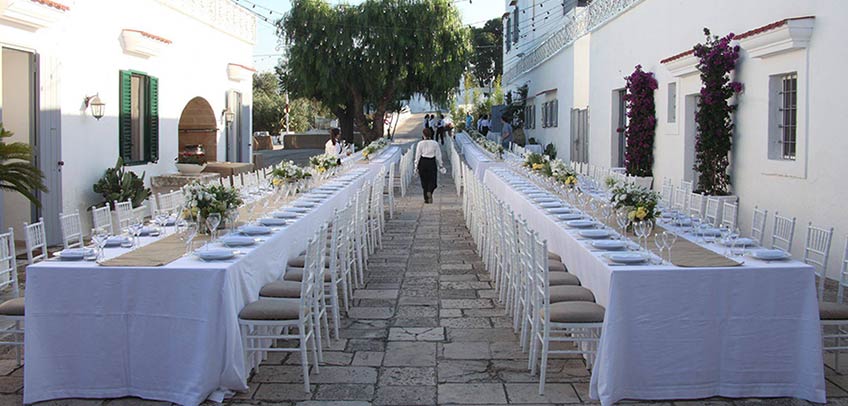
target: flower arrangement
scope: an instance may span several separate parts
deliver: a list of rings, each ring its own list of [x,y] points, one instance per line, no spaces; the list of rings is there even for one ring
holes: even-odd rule
[[[176,159],[176,162],[180,164],[186,164],[203,165],[207,164],[207,159],[205,153],[181,152]]]
[[[606,182],[610,185],[611,201],[616,209],[625,208],[629,210],[629,219],[639,221],[650,220],[655,217],[655,209],[659,200],[659,195],[658,193],[630,182],[617,181],[609,177]]]
[[[237,189],[230,187],[214,184],[201,184],[197,182],[193,182],[183,187],[184,203],[184,215],[194,217],[205,218],[211,213],[220,213],[223,217],[227,212],[238,209],[243,202]]]
[[[625,77],[626,83],[624,98],[627,108],[628,123],[624,129],[626,139],[625,162],[628,174],[638,176],[652,176],[653,156],[653,147],[657,122],[655,114],[654,92],[658,86],[657,82],[652,73],[643,71],[641,65],[637,65],[634,71],[629,76]]]
[[[279,186],[285,183],[298,181],[312,176],[310,172],[301,167],[296,165],[293,161],[285,161],[281,163],[271,171],[271,184],[274,186]]]
[[[319,154],[321,155],[316,155],[309,158],[309,162],[311,166],[315,168],[318,173],[323,173],[330,169],[339,165],[339,159],[337,156],[329,154]]]
[[[698,68],[703,85],[700,91],[700,97],[695,119],[697,127],[695,150],[695,168],[699,174],[698,185],[708,195],[725,195],[729,193],[730,177],[727,171],[732,143],[734,125],[731,116],[737,105],[728,103],[729,99],[742,91],[743,87],[741,83],[730,80],[730,74],[735,68],[739,55],[740,46],[729,45],[734,38],[733,32],[722,38],[710,35],[710,31],[705,28],[704,33],[707,39],[705,44],[698,44],[693,48],[695,57],[699,58]]]
[[[368,160],[369,156],[379,151],[390,144],[389,138],[382,137],[370,143],[369,145],[362,149],[362,155],[364,159]]]
[[[571,167],[561,160],[554,159],[550,161],[551,175],[556,181],[569,186],[573,186],[577,184],[578,179],[577,174]]]
[[[527,152],[524,156],[524,161],[523,165],[529,168],[534,171],[539,172],[547,176],[552,176],[552,171],[550,158],[546,155],[531,152]]]
[[[491,153],[496,155],[498,159],[502,159],[504,154],[505,150],[501,144],[492,141],[486,138],[480,133],[474,130],[471,130],[470,134],[473,140],[484,149]]]

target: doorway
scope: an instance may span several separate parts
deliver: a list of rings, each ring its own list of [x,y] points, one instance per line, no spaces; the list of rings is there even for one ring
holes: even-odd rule
[[[695,148],[697,133],[696,115],[700,98],[699,94],[686,95],[685,103],[684,159],[683,168],[684,179],[693,182],[693,189],[698,190],[698,173],[695,168]]]
[[[627,121],[625,95],[625,89],[619,89],[613,91],[612,127],[611,142],[612,159],[613,167],[625,167],[625,162],[626,138],[625,129],[627,125]]]
[[[227,161],[232,162],[250,162],[249,156],[250,146],[250,138],[244,128],[245,126],[246,116],[242,104],[242,93],[235,91],[227,91],[227,112],[232,113],[232,121],[226,124],[226,129]]]
[[[217,124],[215,114],[210,104],[203,97],[195,97],[188,102],[181,113],[178,125],[178,144],[179,152],[183,151],[187,145],[202,145],[205,151],[206,157],[208,161],[217,161]]]
[[[33,164],[40,167],[36,134],[37,112],[37,64],[36,55],[30,52],[3,47],[1,59],[2,59],[2,80],[2,101],[0,105],[0,121],[5,129],[13,133],[13,136],[4,141],[8,143],[19,142],[30,146],[33,153]],[[13,226],[16,240],[24,241],[23,222],[31,223],[37,220],[41,213],[35,205],[19,193],[6,191],[2,193],[2,222],[3,230]],[[40,192],[36,195],[41,197]]]
[[[588,154],[589,148],[588,144],[589,140],[589,127],[588,108],[586,109],[571,109],[571,138],[572,142],[571,153],[571,161],[580,162],[588,162]]]

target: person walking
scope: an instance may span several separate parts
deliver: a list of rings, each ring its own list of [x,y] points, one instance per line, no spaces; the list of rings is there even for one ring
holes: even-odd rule
[[[472,127],[473,123],[473,118],[470,112],[466,112],[465,123],[465,131],[469,131]]]
[[[433,201],[433,193],[437,186],[437,172],[446,173],[442,159],[442,154],[440,145],[433,139],[433,130],[426,127],[423,131],[423,140],[419,141],[416,148],[414,166],[417,173],[419,174],[423,191],[425,204],[431,204]]]
[[[503,128],[501,134],[501,144],[505,150],[509,151],[513,140],[513,129],[511,124],[507,117],[502,115],[501,120],[503,124]]]
[[[483,136],[487,136],[490,129],[490,123],[488,114],[485,114],[478,122],[478,130]]]
[[[425,114],[424,121],[424,127],[425,129],[430,128],[430,116],[429,114]]]
[[[446,128],[445,127],[445,118],[443,114],[440,114],[439,118],[436,123],[436,127],[437,141],[444,145],[444,140]]]

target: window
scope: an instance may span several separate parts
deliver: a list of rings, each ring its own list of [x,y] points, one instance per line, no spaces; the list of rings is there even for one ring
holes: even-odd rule
[[[158,161],[158,79],[140,72],[132,71],[120,71],[120,101],[119,124],[119,153],[125,164],[135,165]]]
[[[535,105],[526,105],[524,111],[524,129],[535,129]]]
[[[668,83],[668,87],[667,116],[667,123],[676,123],[677,96],[676,87],[676,82]]]
[[[517,6],[514,10],[513,23],[514,26],[513,31],[513,41],[514,43],[518,43],[519,39],[519,10]]]
[[[797,124],[797,73],[785,75],[781,78],[781,86],[780,96],[781,100],[780,115],[780,124],[779,124],[782,146],[782,153],[783,159],[795,160],[796,156]]]
[[[550,101],[543,103],[542,108],[542,128],[557,127],[558,125],[558,100],[555,99]]]
[[[511,21],[510,17],[506,17],[506,34],[504,37],[506,52],[510,52],[512,43],[511,38],[511,30],[512,28]]]

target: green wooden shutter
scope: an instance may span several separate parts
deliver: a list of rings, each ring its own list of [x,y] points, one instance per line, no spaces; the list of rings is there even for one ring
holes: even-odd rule
[[[132,150],[131,119],[131,103],[132,99],[131,84],[131,79],[132,75],[130,71],[120,71],[119,80],[119,85],[120,89],[119,94],[120,103],[119,110],[119,154],[126,164],[131,161]]]
[[[157,162],[159,158],[159,128],[158,105],[158,78],[150,76],[148,79],[148,95],[147,118],[147,125],[146,144],[148,145],[147,158],[148,162]]]

